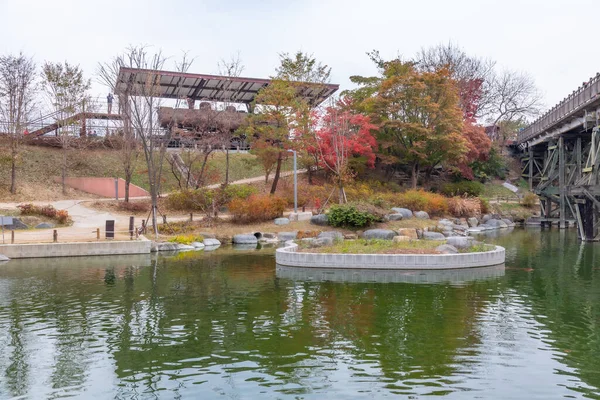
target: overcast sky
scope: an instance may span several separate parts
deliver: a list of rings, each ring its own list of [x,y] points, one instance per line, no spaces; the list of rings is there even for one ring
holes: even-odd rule
[[[278,63],[278,53],[301,51],[313,53],[316,58],[332,67],[332,82],[350,89],[349,76],[374,74],[375,70],[365,53],[377,48],[385,59],[399,54],[410,59],[420,48],[451,41],[471,54],[493,59],[502,67],[525,71],[531,74],[544,94],[545,106],[552,106],[600,70],[600,53],[597,42],[598,28],[593,18],[600,14],[600,0],[413,0],[302,0],[253,0],[104,0],[0,0],[0,54],[23,52],[33,56],[37,62],[66,60],[81,65],[87,75],[94,80],[98,62],[107,61],[129,45],[148,44],[175,58],[185,49],[196,58],[190,72],[216,73],[218,60],[239,52],[246,67],[243,75],[253,77],[270,77]],[[94,82],[94,94],[106,95],[106,88]]]

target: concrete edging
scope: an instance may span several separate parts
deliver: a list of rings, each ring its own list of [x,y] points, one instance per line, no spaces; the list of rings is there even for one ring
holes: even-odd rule
[[[0,245],[0,253],[12,259],[28,258],[64,257],[79,256],[114,255],[139,254],[143,254],[150,253],[151,245],[151,241],[147,239],[127,241],[83,242],[55,243],[12,244],[8,244]]]
[[[505,249],[497,245],[494,250],[486,252],[447,254],[332,254],[296,252],[297,244],[291,242],[286,242],[286,246],[276,250],[276,263],[280,265],[299,267],[332,268],[383,269],[409,270],[422,269],[454,269],[480,267],[497,265],[505,263]]]

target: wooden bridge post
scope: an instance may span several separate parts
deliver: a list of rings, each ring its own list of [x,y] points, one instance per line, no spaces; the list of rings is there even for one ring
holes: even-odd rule
[[[532,191],[533,189],[533,179],[534,169],[533,171],[534,163],[534,156],[533,147],[529,146],[529,163],[528,168],[529,166],[528,175],[528,180],[529,190]]]
[[[564,138],[561,134],[558,141],[559,159],[559,208],[560,212],[559,217],[559,229],[566,228],[566,197],[565,174],[565,153]]]
[[[583,165],[582,164],[582,139],[581,137],[577,137],[575,145],[576,159],[576,177],[575,181],[579,180],[581,178]]]

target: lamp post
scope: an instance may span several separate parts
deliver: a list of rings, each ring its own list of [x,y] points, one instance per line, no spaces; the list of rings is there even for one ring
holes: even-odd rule
[[[294,213],[298,214],[297,203],[297,152],[294,150],[290,149],[286,150],[293,153],[293,163],[294,183]]]

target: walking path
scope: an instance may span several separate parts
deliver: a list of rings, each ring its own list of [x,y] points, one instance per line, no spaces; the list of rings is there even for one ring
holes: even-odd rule
[[[67,227],[57,228],[59,237],[59,241],[79,241],[94,240],[96,237],[96,229],[99,228],[104,231],[106,220],[115,220],[115,231],[122,231],[123,236],[128,228],[129,220],[129,215],[117,213],[102,211],[86,206],[86,203],[101,201],[110,201],[113,199],[96,199],[62,200],[50,202],[46,202],[35,201],[30,203],[38,205],[45,205],[49,204],[60,210],[67,210],[73,222],[71,226]],[[34,230],[19,230],[15,231],[15,241],[18,243],[29,242],[48,242],[52,241],[53,229],[36,229]],[[264,181],[264,176],[261,176],[230,182],[230,184],[246,184]],[[0,209],[7,210],[16,210],[18,205],[24,203],[6,202],[4,203],[0,202]],[[187,220],[189,216],[169,216],[169,221],[178,221]],[[289,176],[294,173],[286,171],[281,173],[281,177]],[[207,188],[212,189],[218,188],[221,184],[207,186]],[[298,170],[298,174],[306,173],[306,170]],[[149,196],[136,198],[137,199],[149,199]]]

